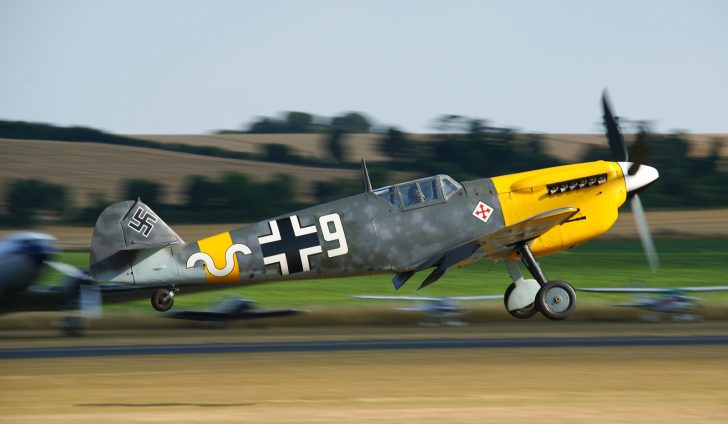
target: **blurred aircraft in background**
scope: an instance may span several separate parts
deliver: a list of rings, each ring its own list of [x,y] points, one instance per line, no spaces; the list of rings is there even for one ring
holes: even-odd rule
[[[189,243],[185,242],[142,200],[120,202],[107,207],[96,221],[91,247],[90,272],[95,281],[156,288],[150,299],[155,310],[165,311],[172,307],[175,293],[192,286],[219,287],[225,283],[250,284],[274,281],[393,273],[393,285],[398,289],[417,272],[433,268],[420,287],[435,283],[449,268],[468,265],[483,259],[504,260],[512,281],[505,291],[506,310],[516,318],[527,319],[539,312],[552,320],[566,319],[575,308],[576,295],[570,283],[547,278],[536,258],[568,249],[597,237],[607,231],[617,219],[619,207],[629,198],[650,265],[656,269],[657,259],[637,193],[645,189],[658,179],[658,170],[644,164],[647,157],[646,133],[640,132],[633,147],[633,162],[629,161],[627,149],[616,119],[603,95],[602,104],[607,137],[615,162],[599,161],[561,166],[459,183],[447,175],[437,175],[373,190],[366,166],[362,160],[364,188],[363,193],[280,216]],[[521,260],[534,279],[524,279],[517,261]]]
[[[671,315],[674,321],[692,321],[702,319],[701,315],[697,313],[701,305],[698,298],[682,295],[686,293],[722,291],[728,291],[728,286],[694,286],[692,287],[662,288],[580,288],[576,290],[585,292],[602,293],[624,293],[636,295],[634,303],[626,304],[615,304],[612,306],[621,307],[632,307],[651,312],[664,313]],[[659,316],[649,316],[645,315],[641,317],[644,320],[659,320]],[[645,294],[655,294],[660,296],[652,297],[647,297],[637,296]]]
[[[153,285],[137,286],[125,284],[96,284],[86,272],[68,264],[48,260],[59,251],[55,237],[49,234],[33,232],[17,232],[0,239],[0,314],[19,312],[58,311],[63,313],[54,324],[69,334],[76,335],[84,326],[88,318],[100,318],[102,303],[116,303],[147,298],[157,287]],[[63,280],[60,284],[46,285],[36,284],[47,266],[65,275]]]
[[[182,311],[171,313],[165,316],[170,318],[199,321],[222,323],[227,323],[234,320],[243,320],[287,316],[294,315],[306,312],[306,311],[298,309],[264,310],[258,310],[255,301],[243,298],[230,298],[222,300],[212,311]]]
[[[440,320],[442,325],[457,326],[467,325],[467,323],[459,320],[468,310],[459,304],[460,301],[489,300],[504,299],[503,295],[456,296],[448,297],[429,297],[407,296],[388,296],[366,295],[359,295],[351,297],[362,299],[369,299],[410,301],[414,301],[420,303],[414,307],[407,307],[395,308],[395,310],[420,312],[436,318]]]
[[[47,260],[58,251],[55,237],[49,234],[30,232],[20,232],[11,234],[0,241],[0,313],[35,311],[65,311],[66,315],[61,318],[58,323],[61,327],[72,333],[78,330],[83,318],[99,316],[101,303],[99,290],[86,273],[70,265]],[[47,266],[64,274],[66,278],[64,284],[50,285],[33,285]],[[80,317],[71,312],[81,311]]]

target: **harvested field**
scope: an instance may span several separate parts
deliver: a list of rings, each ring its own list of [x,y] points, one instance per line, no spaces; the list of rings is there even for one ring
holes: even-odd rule
[[[301,156],[324,160],[330,159],[326,146],[326,134],[224,134],[218,135],[128,135],[128,137],[154,141],[162,143],[178,143],[199,146],[212,146],[233,151],[252,153],[261,153],[265,144],[284,144],[295,150]],[[381,134],[351,134],[344,137],[347,148],[347,156],[349,161],[357,161],[363,158],[369,161],[381,161],[388,160],[379,150],[377,145],[382,136]]]
[[[100,197],[112,200],[121,198],[123,180],[133,178],[161,181],[165,186],[164,202],[176,204],[183,201],[185,179],[191,175],[199,175],[214,178],[225,172],[242,172],[260,180],[266,180],[279,173],[289,174],[295,177],[298,184],[299,201],[312,201],[313,182],[359,178],[359,171],[229,159],[151,149],[104,144],[0,139],[3,163],[0,169],[0,188],[19,178],[35,178],[66,185],[72,189],[74,206],[87,207]],[[166,143],[179,143],[200,146],[212,146],[241,152],[260,152],[264,143],[284,143],[302,155],[319,159],[328,159],[321,134],[234,134],[229,135],[149,135],[131,136]],[[603,135],[585,134],[567,134],[563,135],[544,135],[546,151],[568,163],[578,159],[588,145],[605,144]],[[356,134],[348,136],[349,160],[355,161],[363,157],[371,161],[387,160],[376,147],[382,134]],[[728,140],[726,135],[701,134],[693,136],[693,155],[706,155],[709,151],[710,141],[717,139]],[[411,134],[412,139],[424,141],[430,137],[426,134]],[[406,180],[412,176],[397,175],[395,180]],[[728,157],[728,143],[724,143],[723,155]],[[4,208],[4,199],[0,199],[0,208]]]
[[[170,203],[180,203],[184,201],[183,191],[186,178],[192,175],[200,175],[217,179],[223,172],[241,172],[260,180],[267,180],[279,173],[295,175],[301,200],[312,200],[313,181],[332,180],[344,178],[359,178],[359,172],[339,169],[307,167],[274,163],[228,159],[151,149],[104,144],[0,139],[0,150],[3,156],[3,165],[0,169],[0,188],[15,179],[32,178],[53,182],[71,187],[74,194],[74,205],[87,207],[95,198],[117,199],[122,196],[123,180],[135,178],[163,182],[167,194],[163,200]]]
[[[265,144],[273,143],[284,144],[297,151],[300,155],[320,159],[330,159],[325,146],[325,135],[321,134],[225,134],[223,135],[129,135],[128,137],[150,140],[163,143],[179,143],[200,146],[213,146],[234,151],[253,153],[259,153]],[[579,160],[590,146],[599,146],[606,147],[606,140],[604,134],[542,134],[545,152],[565,162],[573,162]],[[378,148],[379,140],[384,136],[380,134],[350,134],[344,140],[348,148],[348,160],[356,161],[363,157],[369,161],[385,161],[390,159],[382,154]],[[713,140],[723,140],[722,156],[728,158],[728,134],[688,134],[691,144],[691,156],[708,156]],[[408,134],[411,139],[425,142],[431,138],[429,134]],[[630,135],[626,134],[627,142],[631,144]]]

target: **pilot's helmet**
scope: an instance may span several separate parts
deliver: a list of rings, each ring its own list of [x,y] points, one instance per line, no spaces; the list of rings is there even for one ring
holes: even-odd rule
[[[411,188],[409,190],[408,195],[410,202],[415,203],[424,202],[425,198],[424,194],[422,192],[417,184],[413,184]]]

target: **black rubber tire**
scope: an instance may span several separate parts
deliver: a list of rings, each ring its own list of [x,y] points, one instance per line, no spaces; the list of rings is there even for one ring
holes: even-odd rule
[[[511,311],[512,310],[508,310],[508,302],[510,295],[515,288],[515,283],[511,283],[506,290],[504,296],[504,304],[508,313],[514,317],[518,319],[528,319],[534,316],[538,312],[535,303],[527,306],[523,308]]]
[[[172,308],[174,301],[174,297],[170,297],[165,303],[164,299],[170,294],[170,291],[166,289],[160,289],[155,291],[151,298],[151,303],[154,309],[160,312],[165,312]]]
[[[546,317],[553,320],[562,320],[568,317],[576,308],[576,295],[573,287],[564,281],[555,280],[549,282],[541,287],[536,297],[536,308]]]

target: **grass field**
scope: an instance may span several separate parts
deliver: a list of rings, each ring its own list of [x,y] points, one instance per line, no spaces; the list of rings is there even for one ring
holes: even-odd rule
[[[675,287],[693,285],[726,285],[725,274],[728,261],[728,240],[664,240],[656,242],[661,262],[660,270],[654,275],[650,273],[640,244],[636,241],[595,241],[562,253],[542,258],[541,263],[548,277],[568,281],[576,287],[622,287],[634,284],[655,287]],[[428,273],[417,275],[396,293],[388,275],[380,275],[349,278],[280,282],[187,295],[183,291],[176,299],[176,307],[194,307],[207,306],[216,299],[233,294],[252,298],[267,306],[311,307],[315,306],[368,307],[397,304],[384,301],[364,301],[350,298],[355,294],[388,294],[438,296],[485,294],[502,294],[510,280],[503,263],[494,263],[486,260],[465,268],[451,270],[437,283],[421,291],[415,290]],[[83,252],[67,252],[60,255],[59,260],[84,268],[88,266],[88,254]],[[625,295],[604,295],[579,293],[579,300],[586,302],[609,302],[630,299]],[[108,311],[151,310],[147,299],[127,304],[110,306]],[[728,292],[701,295],[703,299],[722,302],[728,300]],[[56,282],[60,275],[49,272],[45,279],[46,283]]]
[[[7,389],[0,398],[0,422],[73,423],[184,422],[249,423],[474,423],[509,422],[568,423],[725,423],[728,412],[728,348],[721,346],[673,347],[491,349],[309,353],[235,354],[108,358],[17,360],[1,361],[0,386]]]

